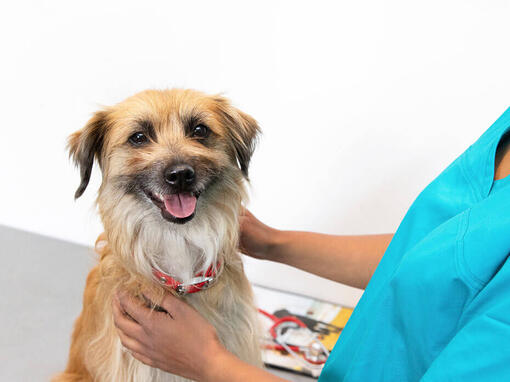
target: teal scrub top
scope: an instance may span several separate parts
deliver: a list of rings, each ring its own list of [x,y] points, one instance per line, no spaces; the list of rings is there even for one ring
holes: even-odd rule
[[[510,176],[494,182],[495,155],[498,144],[510,125],[510,107],[485,133],[421,192],[406,214],[329,358],[318,382],[354,381],[358,382],[389,381],[393,382],[408,381],[510,381],[510,241]]]

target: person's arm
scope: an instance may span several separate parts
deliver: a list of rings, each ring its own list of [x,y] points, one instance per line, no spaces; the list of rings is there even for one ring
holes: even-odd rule
[[[204,379],[207,382],[245,382],[249,381],[266,382],[285,382],[287,381],[274,375],[260,368],[251,365],[241,360],[229,352],[225,351],[216,357],[215,365],[210,368]]]
[[[242,361],[224,348],[217,337],[214,327],[209,323],[192,307],[172,295],[167,293],[159,304],[169,313],[150,310],[138,300],[121,292],[113,301],[114,322],[117,328],[122,345],[131,353],[133,357],[150,366],[175,374],[201,382],[243,382],[247,381],[270,382],[284,382],[284,380],[254,366]],[[155,296],[146,296],[150,298]]]
[[[367,285],[394,234],[350,236],[338,236],[307,232],[289,231],[282,231],[269,227],[258,220],[246,209],[241,219],[241,250],[248,255],[256,258],[280,262],[340,283],[364,289]]]

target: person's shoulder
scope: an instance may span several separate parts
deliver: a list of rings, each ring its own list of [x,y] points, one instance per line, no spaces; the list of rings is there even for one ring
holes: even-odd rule
[[[463,237],[461,261],[476,282],[482,287],[486,285],[495,275],[501,268],[507,259],[510,252],[510,214],[505,212],[510,210],[510,187],[506,187],[495,194],[477,203],[470,208],[467,228]]]

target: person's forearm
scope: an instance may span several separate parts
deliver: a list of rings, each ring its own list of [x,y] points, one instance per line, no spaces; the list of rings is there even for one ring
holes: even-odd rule
[[[248,382],[252,381],[261,382],[289,382],[264,370],[246,363],[227,351],[223,351],[215,357],[214,364],[209,368],[204,377],[203,382]]]
[[[356,236],[338,236],[306,232],[290,231],[281,231],[273,230],[272,239],[268,249],[270,253],[268,257],[274,260],[340,283],[364,289],[370,280],[391,239],[393,234],[368,235]]]

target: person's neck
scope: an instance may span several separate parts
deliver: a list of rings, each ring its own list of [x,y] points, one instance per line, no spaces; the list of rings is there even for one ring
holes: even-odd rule
[[[510,175],[510,133],[506,133],[500,142],[497,150],[495,164],[494,180],[502,179],[509,175]]]

